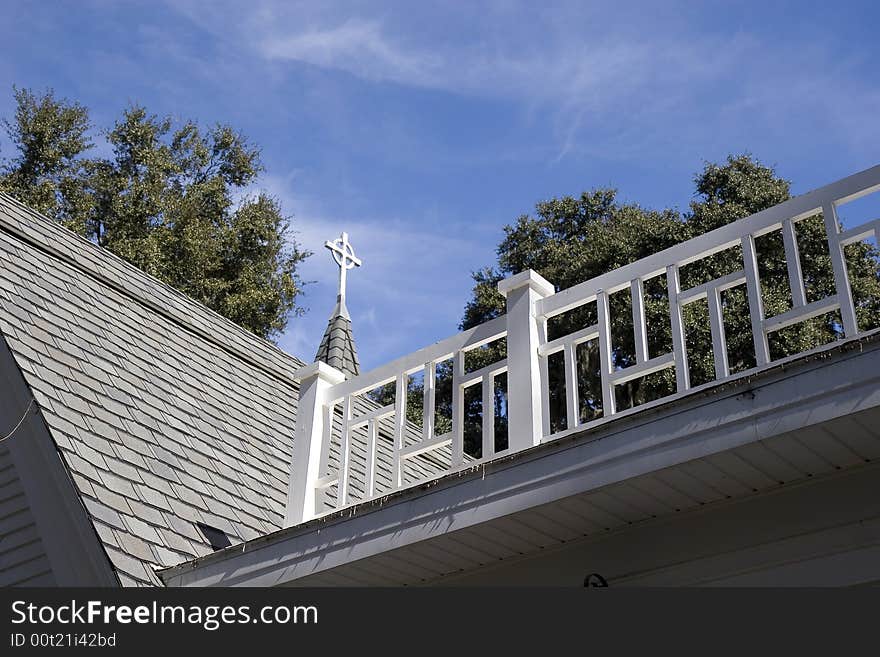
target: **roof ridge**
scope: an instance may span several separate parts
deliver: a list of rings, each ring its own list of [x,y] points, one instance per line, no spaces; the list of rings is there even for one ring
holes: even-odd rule
[[[40,250],[60,259],[86,274],[191,331],[221,348],[287,382],[291,382],[292,374],[306,363],[269,341],[250,332],[191,297],[143,271],[118,256],[27,206],[7,193],[0,192],[0,207],[11,212],[0,212],[0,228]],[[120,277],[108,276],[108,267],[125,275]],[[155,292],[164,296],[162,304],[156,299]],[[139,288],[134,286],[135,281],[147,284]],[[75,252],[78,248],[83,258],[77,258]]]

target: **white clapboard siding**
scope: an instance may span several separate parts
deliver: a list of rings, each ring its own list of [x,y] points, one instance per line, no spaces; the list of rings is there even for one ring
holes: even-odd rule
[[[46,586],[55,584],[50,565],[20,480],[8,450],[0,446],[0,586]]]

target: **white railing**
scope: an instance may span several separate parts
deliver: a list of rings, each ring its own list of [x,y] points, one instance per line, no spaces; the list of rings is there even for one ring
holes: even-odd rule
[[[879,165],[554,294],[553,286],[533,271],[522,272],[499,283],[499,290],[507,299],[507,314],[349,380],[323,363],[315,363],[296,374],[301,386],[286,524],[291,525],[376,496],[380,427],[382,422],[393,427],[383,453],[389,469],[381,495],[414,484],[403,477],[406,462],[429,453],[442,454],[428,474],[431,479],[503,454],[516,452],[572,432],[585,430],[615,414],[615,392],[618,385],[673,367],[677,390],[662,401],[674,399],[693,389],[690,382],[682,312],[685,305],[707,299],[716,383],[730,376],[720,293],[740,285],[746,286],[756,365],[741,376],[772,365],[767,334],[832,311],[839,311],[843,338],[859,335],[843,246],[880,235],[880,217],[841,232],[837,212],[838,206],[880,190]],[[815,302],[807,303],[795,229],[797,222],[823,214],[836,293]],[[792,309],[771,318],[764,315],[754,239],[781,229],[792,301]],[[666,274],[673,351],[651,356],[644,310],[644,282]],[[592,339],[598,342],[602,409],[600,418],[580,423],[577,346]],[[624,369],[614,368],[609,296],[630,288],[636,363]],[[743,259],[741,270],[682,291],[678,270],[686,265],[740,245]],[[482,385],[482,452],[478,460],[464,454],[464,391],[474,385]],[[548,357],[563,352],[565,389],[566,429],[551,434]],[[438,364],[452,359],[451,431],[437,436],[435,429],[435,372]],[[547,340],[548,319],[595,301],[597,323],[553,340]],[[494,379],[506,371],[507,373],[508,448],[496,453],[494,435]],[[502,338],[507,338],[507,358],[473,372],[465,372],[465,354]],[[422,427],[406,421],[408,377],[419,371],[424,373]],[[353,469],[351,460],[353,431],[366,426],[365,460],[356,501],[349,494]],[[394,383],[394,403],[384,406],[360,402],[366,392]],[[334,437],[334,417],[338,428],[336,459],[329,458]],[[331,501],[325,493],[332,488],[337,492]]]

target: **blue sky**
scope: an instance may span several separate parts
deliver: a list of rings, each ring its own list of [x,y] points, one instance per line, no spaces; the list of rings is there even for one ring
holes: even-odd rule
[[[337,271],[322,243],[347,229],[364,266],[350,275],[348,299],[362,363],[368,368],[455,333],[471,288],[470,271],[492,264],[503,225],[532,210],[537,201],[605,185],[617,186],[623,199],[649,206],[686,208],[693,194],[693,177],[703,163],[748,150],[777,169],[800,193],[880,162],[880,6],[875,2],[641,2],[518,3],[238,2],[4,2],[0,34],[0,116],[12,115],[12,84],[40,90],[49,87],[90,107],[95,124],[109,126],[129,102],[140,102],[156,113],[234,125],[261,147],[267,171],[258,185],[280,198],[303,246],[316,252],[300,270],[310,284],[301,300],[309,313],[293,320],[279,345],[310,361],[334,303]]]

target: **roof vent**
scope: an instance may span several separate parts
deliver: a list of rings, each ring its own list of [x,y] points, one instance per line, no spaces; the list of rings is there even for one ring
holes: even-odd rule
[[[196,525],[210,545],[214,551],[230,546],[231,542],[227,534],[223,531],[219,529],[200,522],[195,522]]]

